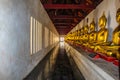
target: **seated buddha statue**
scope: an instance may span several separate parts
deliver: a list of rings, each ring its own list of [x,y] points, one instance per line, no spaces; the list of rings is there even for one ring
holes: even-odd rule
[[[84,34],[83,38],[84,42],[87,42],[88,40],[88,25],[84,26]]]
[[[71,35],[72,37],[72,33],[71,32],[68,36],[68,41],[71,41],[72,40]]]
[[[77,34],[77,43],[79,43],[80,37],[80,30],[80,29],[76,31],[78,31]]]
[[[72,39],[71,43],[74,44],[75,40],[75,32],[76,31],[72,32]]]
[[[78,39],[78,30],[76,30],[74,34],[75,39],[74,42],[76,43]]]
[[[112,56],[115,57],[120,60],[120,51],[119,53],[120,49],[120,7],[117,11],[116,16],[116,21],[117,21],[119,25],[114,29],[113,34],[112,41],[110,45],[102,46],[101,46],[104,50],[104,54],[105,52],[108,56]]]
[[[119,25],[117,26],[113,32],[113,36],[112,45],[117,45],[118,46],[119,45],[120,47],[120,7],[117,11],[116,16],[116,20]]]
[[[90,24],[90,28],[89,39],[89,43],[95,42],[96,41],[96,37],[97,35],[95,29],[95,25],[94,18],[93,20]]]
[[[84,30],[83,41],[83,45],[86,46],[87,46],[88,42],[89,35],[88,32],[89,28],[88,30],[88,25],[86,25],[85,27],[84,25],[84,29],[83,32]]]
[[[77,37],[78,31],[77,29],[75,32],[75,41],[77,41]]]
[[[77,30],[76,35],[76,43],[78,40],[79,34],[79,30]]]
[[[73,41],[74,37],[73,36],[73,32],[71,32],[71,41]]]
[[[99,25],[100,29],[97,33],[97,40],[91,45],[94,45],[94,51],[98,51],[96,52],[102,51],[100,47],[101,45],[105,45],[110,43],[107,43],[108,35],[108,30],[109,29],[105,28],[107,20],[105,14],[103,13],[104,14],[100,17],[99,21]]]
[[[72,31],[69,35],[69,39],[71,42],[72,38]]]
[[[79,37],[79,41],[83,40],[82,39],[83,29],[81,27]]]
[[[93,42],[96,42],[97,35],[95,29],[95,25],[94,18],[90,24],[90,29],[89,27],[90,31],[89,35],[89,39],[88,44],[89,42],[88,47],[92,49],[95,47],[91,45],[95,43]]]
[[[84,31],[83,32],[83,28],[80,29],[79,40],[79,44],[82,44]]]
[[[104,45],[105,42],[107,42],[108,36],[108,30],[109,29],[105,28],[107,20],[105,14],[103,13],[104,14],[100,17],[99,21],[99,25],[100,29],[97,33],[97,44]]]
[[[74,31],[74,36],[73,34],[74,38],[74,41],[76,41],[76,31]]]
[[[72,37],[73,35],[73,41],[75,41],[75,36],[76,38],[75,33],[75,32],[74,30]]]

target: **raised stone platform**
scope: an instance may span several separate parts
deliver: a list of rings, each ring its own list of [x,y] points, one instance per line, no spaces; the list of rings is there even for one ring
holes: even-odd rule
[[[77,47],[69,45],[70,44],[65,43],[65,48],[67,52],[68,56],[71,56],[75,62],[82,73],[85,79],[88,80],[119,80],[119,69],[117,65],[116,67],[113,63],[109,62],[106,61],[100,58],[96,59],[91,58],[88,54],[90,53],[88,52],[87,52]]]

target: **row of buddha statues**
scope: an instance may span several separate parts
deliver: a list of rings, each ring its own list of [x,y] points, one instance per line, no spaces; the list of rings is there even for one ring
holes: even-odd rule
[[[90,49],[92,49],[96,52],[98,52],[104,54],[109,57],[110,56],[115,57],[115,58],[120,60],[120,7],[117,11],[116,16],[116,20],[118,24],[118,25],[114,30],[112,34],[112,40],[110,41],[108,41],[109,31],[106,27],[107,19],[104,12],[103,13],[103,14],[99,19],[98,25],[100,29],[98,30],[100,31],[96,31],[95,28],[95,23],[93,18],[93,20],[90,24],[90,26],[87,25],[78,30],[75,31],[69,34],[65,37],[65,41],[70,41],[74,42],[78,44],[80,44]]]

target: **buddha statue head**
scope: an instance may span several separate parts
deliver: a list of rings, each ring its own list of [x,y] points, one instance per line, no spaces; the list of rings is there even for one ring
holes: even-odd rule
[[[116,16],[116,20],[120,25],[120,7],[117,11]]]
[[[105,28],[107,20],[106,15],[105,17],[105,12],[102,13],[104,14],[100,17],[99,22],[99,26],[101,29]]]
[[[90,32],[96,31],[95,30],[95,25],[94,18],[93,20],[90,24]]]

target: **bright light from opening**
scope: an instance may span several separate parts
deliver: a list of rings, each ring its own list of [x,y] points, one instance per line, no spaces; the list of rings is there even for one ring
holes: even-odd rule
[[[64,37],[60,37],[60,42],[63,42],[64,41]]]

